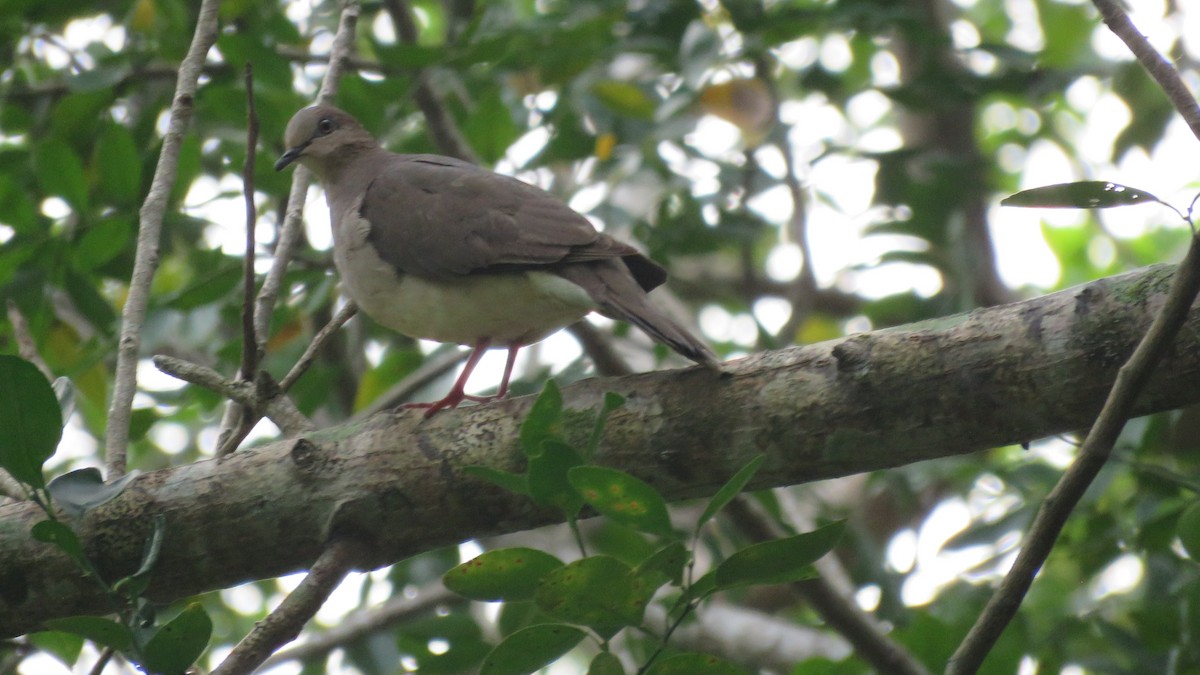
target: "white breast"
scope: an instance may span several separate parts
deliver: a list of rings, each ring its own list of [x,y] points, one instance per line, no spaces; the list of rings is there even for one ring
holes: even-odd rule
[[[381,325],[411,337],[472,345],[482,338],[489,338],[493,345],[526,344],[538,341],[556,330],[577,320],[596,307],[582,288],[556,275],[546,272],[518,272],[460,277],[448,280],[433,280],[397,274],[394,268],[380,258],[366,241],[368,226],[353,210],[340,219],[341,225],[335,233],[334,258],[345,292],[369,316]]]

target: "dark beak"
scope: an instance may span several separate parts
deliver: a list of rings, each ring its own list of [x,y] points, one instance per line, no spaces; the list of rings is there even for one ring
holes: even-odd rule
[[[305,147],[302,145],[288,150],[278,159],[274,166],[276,171],[280,171],[299,159]]]

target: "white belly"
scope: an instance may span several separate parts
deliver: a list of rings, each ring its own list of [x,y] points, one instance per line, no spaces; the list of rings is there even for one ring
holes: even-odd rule
[[[530,344],[579,319],[596,307],[582,288],[556,275],[546,272],[520,272],[460,277],[448,280],[428,280],[409,275],[398,276],[392,266],[379,258],[371,247],[365,245],[365,230],[360,221],[347,231],[335,232],[335,260],[345,293],[371,318],[382,325],[410,337],[472,345],[484,338],[490,339],[493,345]]]

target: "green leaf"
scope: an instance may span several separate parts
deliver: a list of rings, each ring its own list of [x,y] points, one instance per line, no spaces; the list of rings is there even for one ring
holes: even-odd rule
[[[207,647],[212,631],[212,622],[202,606],[194,603],[156,632],[142,650],[143,658],[142,666],[149,671],[165,675],[182,675],[199,657]]]
[[[82,161],[72,148],[65,142],[56,138],[50,138],[35,146],[34,169],[39,185],[44,193],[59,196],[69,203],[78,214],[88,212],[87,185]]]
[[[611,412],[624,405],[626,399],[621,395],[614,392],[606,392],[600,412],[599,412],[590,438],[588,444],[585,459],[589,459],[593,457],[598,447],[603,434],[604,427]]]
[[[589,666],[587,675],[624,675],[625,672],[619,658],[609,651],[602,651],[596,655]]]
[[[56,658],[69,668],[73,667],[77,661],[82,649],[84,638],[76,633],[55,630],[32,633],[26,636],[30,643],[40,650],[50,654]]]
[[[655,663],[647,670],[646,675],[747,675],[748,671],[739,668],[717,657],[705,654],[689,653],[674,655]]]
[[[101,196],[111,203],[119,205],[131,205],[137,203],[141,186],[141,173],[142,165],[133,136],[124,126],[114,123],[106,126],[98,138],[94,149],[92,166]]]
[[[562,399],[560,390],[554,380],[548,380],[543,390],[534,403],[522,425],[519,434],[520,445],[527,456],[532,457],[542,452],[542,441],[555,435],[562,413]]]
[[[534,596],[538,606],[555,618],[572,623],[589,626],[606,639],[624,627],[640,625],[647,604],[656,589],[626,564],[611,556],[597,555],[576,561],[552,571],[543,578]]]
[[[14,356],[0,354],[0,430],[0,466],[21,482],[39,489],[45,486],[41,465],[52,456],[61,437],[63,424],[59,403],[49,382],[33,364]]]
[[[741,586],[786,583],[815,577],[815,572],[809,567],[812,563],[826,554],[837,544],[844,530],[844,521],[838,521],[811,532],[752,545],[735,553],[715,569],[715,581],[718,589],[727,589]]]
[[[492,483],[510,492],[527,496],[531,496],[527,478],[524,474],[520,474],[499,470],[489,467],[477,465],[464,467],[464,473]]]
[[[1051,185],[1022,191],[1002,200],[1000,205],[1018,207],[1053,208],[1078,208],[1091,209],[1135,205],[1152,202],[1162,202],[1158,198],[1149,192],[1105,181],[1083,181]]]
[[[627,82],[614,80],[596,82],[591,88],[592,94],[608,107],[620,114],[640,119],[647,120],[653,119],[657,106],[656,102],[641,88],[636,85]]]
[[[680,542],[672,542],[654,553],[637,567],[636,573],[653,585],[655,589],[668,581],[677,586],[682,584],[684,570],[690,558],[689,550]]]
[[[78,616],[45,620],[44,624],[53,630],[75,634],[99,644],[127,654],[133,646],[133,636],[127,627],[115,621],[99,617],[87,616]]]
[[[1176,528],[1177,534],[1189,556],[1195,561],[1200,561],[1200,501],[1197,501],[1184,510],[1179,519]]]
[[[160,555],[162,543],[165,535],[166,519],[165,514],[156,514],[153,520],[153,530],[144,547],[141,563],[138,570],[131,575],[121,579],[114,585],[114,590],[125,593],[128,597],[140,597],[149,584],[150,577]]]
[[[696,599],[703,599],[717,591],[716,576],[716,570],[711,570],[685,589],[682,600],[686,602]]]
[[[105,484],[99,470],[91,467],[76,470],[52,479],[46,487],[54,502],[63,508],[66,512],[74,517],[80,517],[88,511],[106,503],[119,496],[140,473],[135,470],[126,474],[109,484]]]
[[[583,464],[583,459],[567,444],[555,439],[545,439],[542,443],[542,452],[538,455],[532,456],[529,461],[528,480],[530,494],[537,503],[545,506],[558,508],[570,519],[579,513],[584,501],[568,479],[568,471]]]
[[[557,624],[540,624],[519,630],[510,635],[492,650],[485,659],[480,670],[480,675],[527,675],[553,662],[573,648],[587,636],[585,632],[572,626]]]
[[[76,533],[65,523],[55,520],[44,520],[32,525],[31,534],[36,540],[56,546],[81,566],[85,566],[87,561],[82,544]]]
[[[532,548],[506,548],[487,552],[446,572],[443,578],[444,585],[450,590],[469,599],[483,601],[505,601],[512,602],[532,599],[540,581],[551,571],[563,566],[562,561],[550,554]]]
[[[600,513],[616,521],[646,532],[668,537],[673,535],[665,501],[653,487],[643,481],[621,471],[604,467],[590,466],[580,466],[569,470],[568,479],[581,496]]]
[[[765,459],[765,455],[758,455],[745,465],[720,488],[712,497],[697,522],[697,531],[702,527],[733,499],[738,495],[759,469]]]

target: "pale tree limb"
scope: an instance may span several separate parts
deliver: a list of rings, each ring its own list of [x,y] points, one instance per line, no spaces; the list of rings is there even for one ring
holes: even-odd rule
[[[359,555],[360,546],[351,539],[341,538],[330,542],[297,588],[289,594],[277,608],[254,628],[210,675],[244,675],[254,672],[281,646],[295,639],[308,621],[320,608],[355,565]]]
[[[175,181],[181,142],[192,116],[198,80],[208,53],[217,38],[219,0],[202,0],[192,43],[180,66],[167,129],[152,182],[140,212],[134,267],[123,311],[112,397],[107,417],[105,452],[108,481],[117,478],[126,473],[126,458],[133,399],[136,392],[136,370],[139,358],[140,336],[147,309],[151,283],[158,265],[161,230],[169,195]]]
[[[1200,239],[1194,236],[1173,280],[1166,301],[1134,352],[1120,369],[1105,404],[1081,446],[1076,460],[1065,472],[1040,507],[1027,533],[1015,562],[950,660],[945,671],[948,675],[962,675],[976,672],[1018,610],[1036,575],[1048,557],[1068,517],[1106,462],[1121,431],[1132,413],[1134,404],[1186,320],[1191,306],[1200,290]],[[1200,138],[1200,109],[1175,70],[1149,44],[1145,38],[1132,24],[1123,10],[1113,0],[1093,0],[1108,26],[1124,41],[1140,62],[1160,84],[1195,134]]]

